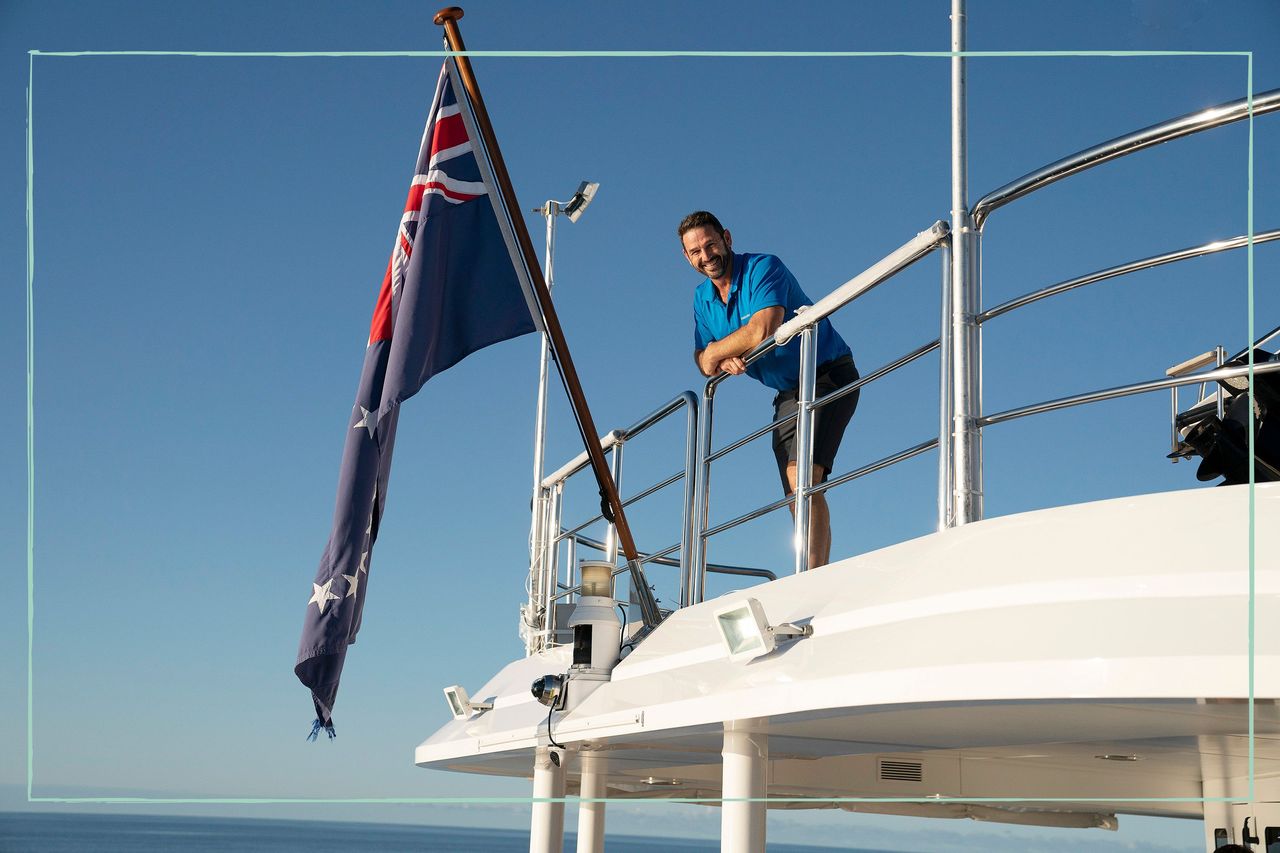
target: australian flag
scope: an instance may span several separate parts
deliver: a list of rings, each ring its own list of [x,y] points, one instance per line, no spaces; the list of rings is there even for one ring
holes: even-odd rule
[[[317,717],[311,737],[324,728],[333,736],[332,711],[347,648],[355,641],[368,588],[369,561],[385,506],[399,407],[429,379],[484,346],[543,328],[529,277],[472,118],[456,96],[461,89],[452,62],[447,60],[438,80],[412,183],[374,313],[361,376],[347,431],[340,473],[332,533],[321,558],[307,605],[295,674],[311,690]]]

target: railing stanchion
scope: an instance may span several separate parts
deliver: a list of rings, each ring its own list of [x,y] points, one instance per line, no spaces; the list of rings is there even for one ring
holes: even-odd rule
[[[1215,383],[1216,411],[1218,419],[1222,421],[1225,417],[1225,392],[1220,383]],[[1216,367],[1220,368],[1226,363],[1226,353],[1222,344],[1215,347],[1215,357]]]
[[[687,390],[684,394],[686,415],[685,472],[684,479],[680,560],[680,608],[693,604],[694,580],[696,565],[694,556],[698,533],[696,522],[696,483],[698,476],[698,439],[699,409],[697,398]]]
[[[950,315],[952,279],[950,237],[940,247],[942,273],[940,306],[941,324],[939,343],[940,362],[939,389],[938,486],[937,502],[939,531],[951,527],[954,522],[952,470],[953,460],[952,430],[953,422],[951,383],[951,351],[950,338],[951,330]]]
[[[718,382],[713,378],[706,383],[698,415],[698,455],[696,493],[692,526],[694,532],[693,543],[692,587],[690,591],[690,602],[695,604],[703,601],[705,597],[705,579],[707,559],[707,541],[705,533],[709,523],[709,495],[711,442],[715,391]]]
[[[950,350],[953,418],[951,427],[953,455],[952,466],[954,512],[953,524],[960,525],[981,519],[983,514],[981,468],[979,328],[976,319],[980,306],[977,258],[978,233],[967,203],[967,106],[965,0],[952,0],[951,115],[951,158],[952,176],[951,199],[952,266],[950,316]]]
[[[808,326],[801,333],[800,358],[800,370],[797,405],[796,442],[796,483],[794,494],[795,548],[795,572],[799,574],[809,569],[810,499],[809,491],[812,485],[813,447],[813,412],[812,405],[815,391],[816,371],[816,327]]]
[[[622,458],[624,442],[620,441],[613,446],[610,455],[610,469],[615,483],[620,493],[622,488],[621,478]],[[605,559],[612,563],[616,563],[618,552],[618,546],[616,526],[610,522],[606,530],[606,548]]]

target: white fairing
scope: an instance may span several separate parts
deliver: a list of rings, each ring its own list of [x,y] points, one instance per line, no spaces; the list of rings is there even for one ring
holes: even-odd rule
[[[572,750],[608,750],[608,796],[719,796],[724,723],[751,719],[750,729],[769,736],[768,795],[772,798],[1055,798],[1064,802],[999,804],[846,802],[840,808],[1067,825],[1115,826],[1110,810],[1201,817],[1199,802],[1111,803],[1105,809],[1072,798],[1201,797],[1210,786],[1222,796],[1243,796],[1248,773],[1249,696],[1253,694],[1257,799],[1280,799],[1280,607],[1280,484],[1256,486],[1252,520],[1248,487],[1211,488],[1111,500],[992,519],[920,538],[750,589],[772,624],[812,625],[812,637],[780,642],[775,652],[746,663],[730,663],[712,614],[747,590],[677,611],[613,670],[612,678],[570,711],[552,716],[552,735]],[[547,743],[547,709],[532,699],[528,685],[540,675],[569,671],[569,649],[559,648],[509,664],[474,695],[496,707],[465,722],[450,722],[416,748],[415,762],[431,768],[527,776],[535,747]],[[770,807],[832,807],[831,803],[783,801]]]

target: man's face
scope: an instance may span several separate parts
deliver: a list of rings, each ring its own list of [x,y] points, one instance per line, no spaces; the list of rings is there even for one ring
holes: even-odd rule
[[[683,250],[686,258],[694,269],[713,280],[720,279],[729,272],[731,261],[731,235],[727,229],[722,235],[710,226],[698,226],[685,232],[682,237]]]

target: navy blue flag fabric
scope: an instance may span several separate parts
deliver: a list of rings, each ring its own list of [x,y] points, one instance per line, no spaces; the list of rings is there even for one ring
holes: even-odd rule
[[[458,103],[454,69],[448,60],[440,75],[409,195],[374,312],[368,345],[343,452],[332,532],[321,558],[307,605],[295,674],[311,690],[317,717],[310,736],[314,738],[323,727],[333,737],[332,710],[347,649],[355,641],[367,592],[370,557],[383,513],[400,404],[419,390],[426,381],[482,347],[542,328],[529,280],[470,115]]]

